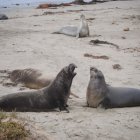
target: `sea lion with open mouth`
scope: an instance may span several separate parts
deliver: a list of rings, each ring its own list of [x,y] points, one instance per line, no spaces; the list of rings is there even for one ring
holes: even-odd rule
[[[87,105],[90,107],[95,107],[95,108],[101,105],[104,108],[114,108],[129,107],[140,106],[140,89],[131,88],[123,87],[113,87],[106,84],[104,76],[102,72],[96,68],[95,67],[91,67],[90,70],[90,79],[89,84],[88,86],[86,95],[87,99]]]
[[[76,74],[74,71],[77,66],[74,64],[69,64],[69,65],[65,67],[58,73],[56,77],[49,86],[39,90],[30,92],[24,92],[11,94],[4,96],[0,97],[0,109],[4,110],[5,111],[10,111],[14,110],[19,111],[47,111],[58,107],[60,111],[63,110],[67,110],[65,111],[69,112],[67,108],[67,102],[70,92],[72,81]]]

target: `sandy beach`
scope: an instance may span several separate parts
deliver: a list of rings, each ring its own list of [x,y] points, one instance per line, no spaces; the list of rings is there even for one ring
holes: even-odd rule
[[[86,91],[90,77],[89,72],[90,66],[94,66],[102,71],[108,84],[114,86],[122,86],[127,87],[140,88],[140,0],[134,0],[132,1],[116,1],[108,2],[92,5],[78,5],[62,7],[58,7],[57,9],[38,9],[30,7],[31,8],[14,8],[0,9],[0,12],[5,14],[10,18],[7,20],[0,20],[0,70],[10,70],[28,68],[33,68],[41,70],[47,75],[51,75],[55,76],[62,68],[70,63],[74,63],[79,67],[76,70],[77,74],[73,81],[71,90],[81,98],[73,98],[68,101],[70,113],[60,112],[48,112],[34,113],[30,112],[26,113],[18,113],[19,117],[23,118],[28,122],[30,126],[34,126],[34,132],[41,137],[36,139],[63,140],[140,140],[140,107],[108,109],[106,110],[83,107],[86,103]],[[79,18],[81,14],[85,15],[89,25],[90,31],[90,36],[83,38],[76,38],[59,34],[53,34],[51,33],[66,25],[79,25]],[[4,82],[3,73],[0,73],[0,96],[20,91],[20,86],[4,86],[3,83]],[[111,45],[104,44],[98,45],[91,45],[89,42],[94,39],[97,39],[110,42],[118,45],[119,49]],[[96,59],[84,56],[85,53],[95,56],[100,56],[105,55],[110,59]],[[118,64],[123,68],[119,70],[113,69],[114,64]]]

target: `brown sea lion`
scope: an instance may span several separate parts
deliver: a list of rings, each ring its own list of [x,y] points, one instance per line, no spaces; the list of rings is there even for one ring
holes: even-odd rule
[[[140,89],[131,88],[123,87],[113,87],[106,84],[104,76],[102,72],[96,68],[95,67],[91,67],[90,70],[90,80],[88,86],[86,95],[87,99],[87,105],[90,107],[95,107],[101,106],[104,108],[112,108],[125,107],[129,107],[140,106]]]
[[[17,83],[15,84],[21,83],[26,87],[32,89],[40,89],[47,86],[52,82],[54,78],[46,77],[47,76],[42,74],[44,73],[42,73],[38,70],[29,68],[27,69],[21,69],[13,70],[10,74],[10,78],[12,82]],[[78,96],[71,92],[70,93],[71,95],[77,98],[79,98]]]
[[[74,64],[70,64],[62,69],[57,75],[55,79],[53,80],[49,86],[39,90],[35,91],[24,92],[11,94],[0,97],[0,109],[4,110],[5,111],[10,111],[14,110],[19,111],[45,111],[59,107],[60,111],[65,109],[68,113],[69,112],[67,108],[67,102],[70,92],[72,81],[76,74],[74,71],[76,67],[76,65]]]
[[[42,75],[43,75],[40,71],[35,69],[29,68],[25,69],[21,69],[13,70],[10,74],[10,80],[13,82],[17,84],[21,83],[25,85],[24,86],[29,88],[32,89],[40,89],[47,86],[51,83],[52,79],[47,77],[44,78]]]

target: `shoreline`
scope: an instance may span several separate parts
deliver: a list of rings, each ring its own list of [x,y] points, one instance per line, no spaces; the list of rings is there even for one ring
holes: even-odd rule
[[[58,4],[72,2],[72,0],[67,1],[69,2],[65,1],[59,1],[61,2],[55,1],[47,1],[49,2],[41,0],[40,1],[38,0],[36,1],[31,1],[27,2],[21,1],[20,2],[18,1],[13,3],[11,2],[12,3],[8,2],[10,3],[6,2],[8,3],[5,2],[4,4],[0,4],[0,8],[4,8],[5,7],[10,8],[14,7],[15,8],[19,7],[20,8],[25,7],[23,8],[30,7],[35,7],[36,5],[36,7],[40,4],[46,4],[44,3],[51,4]]]

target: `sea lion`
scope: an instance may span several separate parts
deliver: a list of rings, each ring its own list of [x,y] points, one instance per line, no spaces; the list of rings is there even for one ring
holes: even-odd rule
[[[53,78],[45,77],[43,77],[43,75],[39,70],[30,68],[26,68],[28,69],[18,69],[11,71],[11,73],[9,75],[11,81],[17,84],[21,83],[22,84],[26,87],[32,89],[40,89],[49,85],[53,80]]]
[[[96,68],[95,67],[91,67],[90,70],[90,80],[88,86],[86,95],[87,101],[87,105],[90,107],[96,107],[101,106],[104,108],[112,108],[129,107],[140,106],[140,89],[131,88],[123,87],[113,87],[109,85],[106,84],[104,76],[102,72]]]
[[[52,82],[54,78],[50,77],[47,76],[43,74],[43,73],[36,69],[28,68],[26,69],[19,69],[11,71],[9,75],[11,81],[17,84],[21,83],[22,84],[26,87],[32,89],[40,89],[47,86]],[[70,95],[75,96],[73,97],[79,98],[78,96],[71,92],[70,91]]]
[[[59,31],[55,32],[52,33],[54,34],[64,34],[69,36],[78,37],[76,38],[85,37],[89,36],[89,29],[88,24],[86,20],[84,15],[82,14],[80,17],[80,23],[79,27],[77,27],[73,25],[66,26],[61,28]]]
[[[69,112],[67,108],[67,102],[70,92],[72,81],[76,74],[74,71],[77,66],[74,64],[69,64],[69,65],[65,67],[58,73],[56,77],[49,86],[39,90],[30,92],[26,92],[10,94],[5,96],[2,96],[0,99],[0,109],[4,110],[5,111],[10,111],[14,110],[19,111],[41,111],[53,109],[58,107],[61,110],[65,110],[68,112]]]

